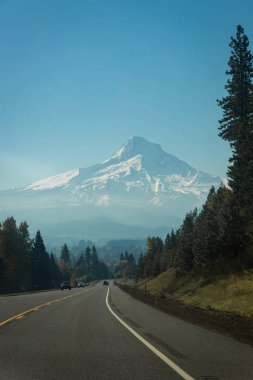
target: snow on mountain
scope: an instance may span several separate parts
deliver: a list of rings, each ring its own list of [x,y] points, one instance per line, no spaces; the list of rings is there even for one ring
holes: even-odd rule
[[[74,169],[74,170],[50,177],[46,179],[37,181],[29,185],[21,187],[18,191],[35,190],[47,190],[54,189],[54,188],[67,186],[70,180],[79,175],[79,169]]]
[[[222,182],[221,178],[199,171],[176,157],[165,152],[160,145],[152,143],[140,137],[131,137],[116,153],[102,163],[86,168],[75,169],[43,180],[37,181],[27,186],[20,187],[17,191],[12,192],[10,196],[5,202],[11,202],[14,196],[22,195],[27,198],[27,205],[32,207],[32,194],[36,195],[36,206],[49,207],[72,205],[77,206],[93,206],[97,208],[106,207],[122,207],[132,209],[156,207],[174,209],[174,213],[184,213],[191,208],[202,204],[206,197],[211,186],[218,186]],[[0,194],[0,207],[1,205],[1,192]]]

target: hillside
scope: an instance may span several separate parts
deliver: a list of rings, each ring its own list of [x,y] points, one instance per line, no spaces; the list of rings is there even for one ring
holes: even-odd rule
[[[245,317],[253,317],[253,270],[244,272],[243,274],[232,274],[225,276],[219,275],[206,277],[190,273],[182,275],[178,275],[175,269],[172,268],[154,278],[147,281],[142,281],[136,286],[144,291],[145,283],[147,291],[153,295],[161,296],[161,292],[167,298],[183,302],[185,304],[194,306],[209,310],[213,310],[232,313]]]

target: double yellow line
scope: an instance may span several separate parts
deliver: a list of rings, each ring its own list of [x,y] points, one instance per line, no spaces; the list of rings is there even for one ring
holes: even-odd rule
[[[71,298],[89,291],[94,289],[96,288],[90,288],[90,289],[79,292],[74,294],[56,299],[34,307],[21,313],[17,314],[10,318],[1,322],[0,323],[0,327],[1,327],[15,320],[21,319],[22,318],[26,315],[35,311],[38,311],[44,307],[60,301],[63,300]]]

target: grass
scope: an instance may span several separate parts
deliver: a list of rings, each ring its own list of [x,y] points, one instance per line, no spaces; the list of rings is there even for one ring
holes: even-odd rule
[[[202,275],[192,273],[182,274],[178,273],[173,267],[155,278],[139,282],[137,285],[139,288],[144,290],[146,282],[146,290],[154,295],[160,296],[161,292],[168,298],[178,300],[186,304],[197,306],[202,308],[234,313],[246,317],[253,317],[253,270],[244,272],[243,274],[233,274],[225,276],[209,276],[208,278]]]

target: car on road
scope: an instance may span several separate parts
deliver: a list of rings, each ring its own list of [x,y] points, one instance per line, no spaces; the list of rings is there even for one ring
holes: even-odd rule
[[[67,289],[71,290],[71,285],[69,281],[63,281],[61,284],[61,290]]]
[[[81,282],[78,282],[77,286],[78,288],[85,287],[85,283],[80,281]]]
[[[103,285],[109,285],[109,282],[105,280],[103,281]]]

